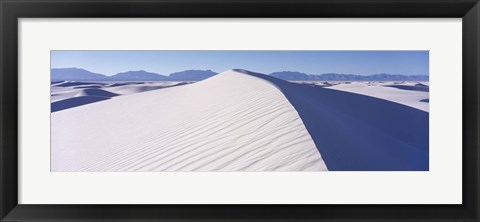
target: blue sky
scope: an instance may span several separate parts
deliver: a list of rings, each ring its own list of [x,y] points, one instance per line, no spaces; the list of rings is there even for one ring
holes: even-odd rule
[[[423,51],[253,51],[246,51],[51,51],[51,68],[64,68],[75,67],[110,76],[120,72],[142,70],[167,75],[174,72],[192,69],[211,70],[219,72],[235,68],[240,68],[267,74],[277,71],[294,71],[303,72],[308,74],[339,73],[365,75],[382,73],[412,75],[429,75],[429,51]]]

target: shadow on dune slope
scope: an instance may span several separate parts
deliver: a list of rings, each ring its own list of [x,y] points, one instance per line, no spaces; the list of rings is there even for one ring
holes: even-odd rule
[[[77,94],[77,96],[92,96],[109,97],[109,98],[112,97],[118,96],[118,94],[110,92],[110,91],[94,88],[87,88],[80,90]]]
[[[51,113],[71,108],[88,104],[101,101],[110,99],[109,97],[93,96],[77,96],[79,97],[74,97],[58,101],[51,103]]]
[[[403,85],[385,85],[385,87],[390,87],[405,90],[418,91],[425,92],[429,92],[429,87],[425,85],[421,84],[417,84],[413,86]]]
[[[241,70],[234,70],[257,77],[272,83],[280,89],[288,100],[294,106],[322,156],[329,170],[344,171],[382,171],[386,170],[399,171],[420,171],[429,170],[429,113],[399,104],[384,100],[357,94],[287,82],[270,76]]]
[[[176,85],[166,86],[158,85],[148,86],[150,85],[145,86],[141,83],[133,82],[135,83],[118,84],[113,87],[108,87],[108,90],[104,90],[105,87],[98,88],[98,86],[94,85],[88,85],[82,83],[78,86],[73,88],[80,89],[76,95],[72,97],[57,101],[51,103],[51,113],[79,106],[85,105],[110,99],[110,98],[126,94],[138,93],[143,92],[160,89],[186,85],[190,83],[185,82],[174,84]]]
[[[105,83],[91,82],[78,82],[74,81],[70,82],[71,81],[66,81],[66,82],[56,85],[58,87],[70,87],[75,86],[92,85],[105,85]]]
[[[69,98],[51,103],[51,112],[55,112],[63,110],[92,103],[110,99],[112,97],[118,96],[119,95],[108,91],[95,88],[87,88],[89,89],[84,89],[78,92],[76,96],[71,98]]]

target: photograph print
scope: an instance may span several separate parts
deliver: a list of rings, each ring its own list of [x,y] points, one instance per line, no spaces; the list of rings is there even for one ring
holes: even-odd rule
[[[52,172],[255,172],[328,171],[429,171],[429,51],[403,51],[241,50],[148,50],[144,51],[102,50],[53,50],[51,54],[51,129],[50,166]]]

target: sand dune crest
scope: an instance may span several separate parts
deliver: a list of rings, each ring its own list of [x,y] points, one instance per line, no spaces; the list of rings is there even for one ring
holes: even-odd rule
[[[320,154],[297,112],[281,92],[272,84],[259,78],[233,71],[228,71],[203,81],[192,84],[122,96],[100,102],[52,113],[52,171],[297,171],[301,170],[314,171],[328,170]]]

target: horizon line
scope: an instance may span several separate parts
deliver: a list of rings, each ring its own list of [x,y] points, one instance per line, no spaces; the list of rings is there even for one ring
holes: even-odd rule
[[[161,74],[157,72],[153,71],[149,71],[141,69],[139,70],[130,70],[116,73],[112,75],[108,75],[83,68],[77,67],[52,67],[49,69],[80,69],[93,73],[102,75],[107,77],[111,77],[118,74],[122,73],[131,72],[139,72],[141,71],[155,74],[163,76],[169,76],[172,74],[185,71],[211,71],[217,73],[217,74],[231,70],[238,69],[240,68],[233,68],[220,72],[215,71],[212,69],[187,69],[170,73],[167,75]],[[308,75],[319,75],[332,74],[347,75],[368,76],[383,74],[392,75],[414,76],[429,76],[429,74],[407,74],[391,73],[383,72],[367,74],[363,75],[361,74],[347,73],[329,72],[317,74],[310,74],[305,72],[288,70],[283,70],[281,71],[276,71],[268,73],[259,72],[255,71],[250,71],[253,72],[268,75],[279,72],[293,72],[300,73]]]

